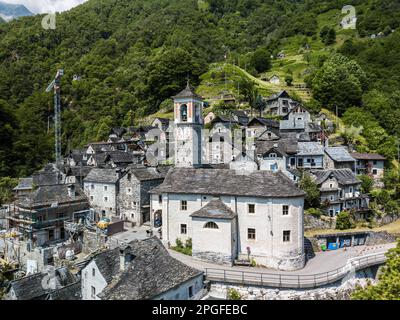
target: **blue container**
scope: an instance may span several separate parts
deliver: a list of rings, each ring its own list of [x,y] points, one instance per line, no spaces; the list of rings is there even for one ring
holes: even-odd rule
[[[337,243],[329,243],[328,246],[328,250],[337,250],[338,248],[338,247]]]

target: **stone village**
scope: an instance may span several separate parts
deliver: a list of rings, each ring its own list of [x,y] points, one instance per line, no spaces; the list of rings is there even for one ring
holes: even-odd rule
[[[332,219],[342,211],[353,211],[362,219],[369,212],[369,198],[360,190],[361,182],[356,175],[367,173],[378,187],[382,186],[385,158],[377,154],[361,154],[340,143],[332,144],[328,137],[335,123],[323,114],[312,116],[308,110],[283,91],[265,99],[265,109],[255,116],[254,111],[237,108],[222,115],[204,112],[205,103],[188,82],[187,87],[174,97],[174,120],[156,118],[150,126],[113,128],[107,141],[91,143],[81,150],[72,150],[64,159],[62,165],[49,164],[31,177],[23,178],[14,190],[16,200],[9,205],[2,224],[4,229],[0,234],[0,253],[3,259],[12,263],[14,280],[7,285],[6,299],[22,300],[39,299],[67,300],[136,299],[201,299],[206,295],[210,285],[204,272],[186,263],[170,250],[176,247],[190,248],[191,260],[221,267],[243,265],[285,271],[303,270],[310,257],[304,235],[304,202],[306,193],[298,187],[299,180],[307,173],[318,186],[324,214]],[[283,120],[274,120],[270,115],[278,116]],[[358,236],[350,235],[351,243]]]

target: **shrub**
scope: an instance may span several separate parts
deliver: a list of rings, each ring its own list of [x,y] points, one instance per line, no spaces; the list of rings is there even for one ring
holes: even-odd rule
[[[322,214],[322,213],[319,209],[313,208],[308,209],[306,210],[306,214],[308,214],[314,216],[316,218],[320,218]]]
[[[352,220],[352,218],[349,212],[345,211],[341,212],[337,215],[336,225],[336,229],[341,230],[351,229],[355,227],[355,225]]]
[[[181,239],[177,238],[176,241],[176,247],[181,248],[183,248],[183,244]]]
[[[188,248],[190,248],[191,250],[192,246],[192,239],[190,238],[188,238],[185,243],[185,247]]]
[[[228,299],[231,300],[241,300],[242,298],[241,294],[237,290],[233,288],[229,288],[228,291]]]

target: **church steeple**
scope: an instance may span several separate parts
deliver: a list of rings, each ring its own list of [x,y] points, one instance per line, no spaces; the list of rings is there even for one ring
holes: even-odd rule
[[[196,94],[188,78],[186,88],[173,97],[174,101],[175,131],[175,165],[181,167],[193,167],[201,164],[201,137],[203,125],[203,119],[202,115],[204,103],[201,97]]]

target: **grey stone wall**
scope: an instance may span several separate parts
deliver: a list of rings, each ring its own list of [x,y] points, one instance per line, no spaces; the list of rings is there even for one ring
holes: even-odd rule
[[[367,237],[365,245],[369,246],[381,244],[391,243],[396,242],[397,239],[400,235],[396,236],[397,235],[389,234],[388,232],[384,231],[385,232],[370,232]]]
[[[228,297],[227,293],[228,289],[235,289],[242,296],[241,300],[350,300],[351,295],[358,285],[364,287],[369,283],[376,283],[373,272],[367,269],[368,270],[357,272],[352,278],[337,282],[337,283],[319,288],[313,289],[294,289],[290,290],[286,289],[271,288],[243,285],[229,285],[219,282],[212,282],[209,295],[216,298],[227,299]]]
[[[208,252],[200,251],[192,251],[192,256],[197,259],[204,261],[206,261],[217,264],[227,264],[232,265],[233,261],[233,259],[231,255],[224,255],[220,253],[212,252],[206,251]]]
[[[304,228],[305,230],[318,229],[330,229],[335,228],[336,222],[336,220],[328,217],[322,217],[318,218],[313,216],[309,214],[305,214],[304,217]]]

